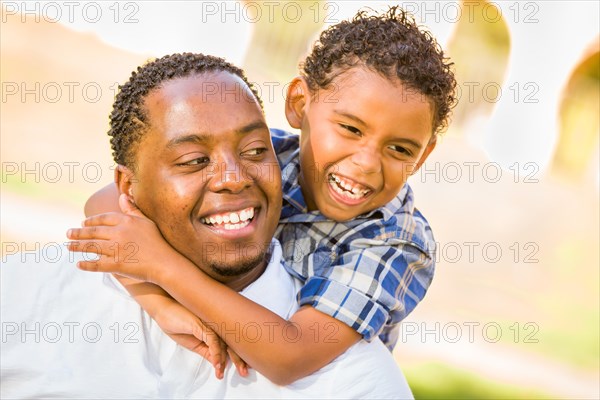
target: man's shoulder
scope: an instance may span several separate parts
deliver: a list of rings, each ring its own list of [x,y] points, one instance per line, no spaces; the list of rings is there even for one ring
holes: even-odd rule
[[[85,257],[80,253],[73,253],[67,250],[63,244],[57,243],[46,243],[43,247],[39,246],[33,251],[23,251],[16,253],[3,256],[0,271],[2,275],[2,285],[21,280],[29,280],[34,277],[37,281],[45,279],[53,280],[62,279],[73,274],[81,271],[77,269],[76,263]]]
[[[361,340],[347,350],[329,364],[313,374],[294,383],[285,388],[305,394],[318,393],[325,397],[346,398],[413,398],[410,389],[399,367],[391,354],[378,338],[370,342]],[[331,393],[324,393],[324,388],[330,388]],[[326,385],[330,381],[333,385]]]
[[[53,252],[49,251],[22,252],[3,257],[0,273],[0,296],[2,301],[0,305],[3,311],[9,310],[12,315],[20,313],[23,318],[27,316],[36,317],[39,312],[46,307],[52,306],[52,315],[56,316],[71,312],[75,309],[81,309],[85,304],[106,301],[124,301],[135,304],[134,300],[129,296],[119,291],[115,284],[110,284],[109,274],[82,271],[77,266],[77,261],[94,259],[96,255],[81,253],[71,253],[60,243]],[[32,296],[23,296],[23,293],[32,293]]]
[[[413,397],[409,386],[403,374],[391,353],[378,338],[370,342],[362,340],[355,344],[343,355],[345,358],[339,368],[335,380],[337,384],[336,392],[342,397],[363,398],[399,398],[408,399]]]

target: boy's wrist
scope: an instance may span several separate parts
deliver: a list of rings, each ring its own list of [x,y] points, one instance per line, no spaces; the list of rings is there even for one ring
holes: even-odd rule
[[[167,306],[176,301],[170,297],[164,296],[160,296],[158,297],[154,297],[153,301],[147,303],[147,307],[143,307],[150,317],[156,321],[161,323],[161,312],[164,312],[167,308]]]
[[[155,267],[151,268],[149,272],[149,280],[153,283],[164,288],[168,286],[175,279],[177,279],[177,275],[176,271],[181,269],[186,263],[190,263],[190,261],[178,252],[174,251],[169,253],[166,257],[163,257],[155,263]]]

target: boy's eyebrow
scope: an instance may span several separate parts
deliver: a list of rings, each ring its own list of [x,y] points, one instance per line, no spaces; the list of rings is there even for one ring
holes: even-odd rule
[[[200,133],[196,134],[191,134],[179,136],[168,141],[166,147],[170,149],[182,144],[186,143],[199,144],[204,144],[209,141],[214,140],[216,135],[209,133]],[[256,121],[239,128],[234,131],[236,135],[244,135],[249,133],[255,130],[262,129],[268,129],[268,127],[264,121]]]
[[[336,114],[347,118],[353,120],[358,123],[364,126],[367,126],[366,122],[361,119],[353,114],[343,111],[334,110],[332,111]]]

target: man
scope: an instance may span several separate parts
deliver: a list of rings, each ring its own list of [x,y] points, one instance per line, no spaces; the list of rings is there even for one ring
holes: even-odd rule
[[[210,266],[206,273],[284,318],[288,318],[296,309],[295,294],[300,284],[280,267],[281,251],[272,241],[281,208],[281,185],[269,134],[256,93],[252,91],[241,71],[221,59],[202,55],[185,54],[165,57],[143,67],[147,71],[158,69],[149,82],[141,81],[128,92],[121,89],[111,119],[111,126],[122,124],[133,133],[130,143],[112,144],[124,151],[114,155],[118,163],[133,166],[129,171],[121,170],[117,176],[118,188],[133,197],[138,207],[154,221],[167,241],[183,255],[198,264]],[[74,268],[74,262],[85,261],[85,256],[74,258],[67,253],[54,265],[33,265],[30,260],[14,257],[2,266],[2,397],[309,397],[410,397],[410,390],[391,356],[380,341],[360,342],[316,373],[285,387],[276,385],[254,371],[247,377],[240,377],[232,367],[227,369],[223,380],[214,378],[211,364],[194,353],[177,346],[143,311],[111,275],[82,273]],[[202,215],[213,215],[217,211],[246,210],[253,209],[250,225],[232,227],[227,234],[212,235],[201,221]],[[171,65],[166,74],[157,71],[166,64]],[[138,96],[140,102],[128,103],[128,99]]]

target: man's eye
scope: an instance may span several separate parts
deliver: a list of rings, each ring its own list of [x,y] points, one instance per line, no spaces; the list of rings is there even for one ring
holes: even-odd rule
[[[265,148],[255,148],[246,151],[242,153],[242,155],[252,157],[260,155],[266,152],[268,150]]]
[[[360,136],[362,135],[360,130],[352,126],[343,124],[339,124],[342,128],[356,135]]]
[[[202,165],[207,163],[211,160],[207,157],[200,157],[185,162],[179,163],[178,162],[177,166],[193,166]]]

